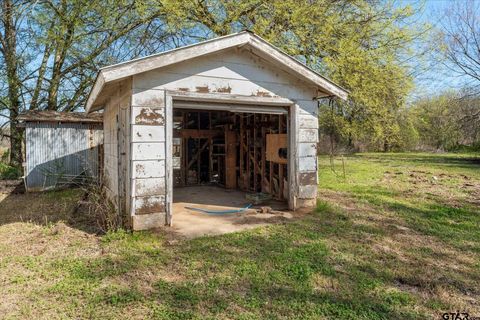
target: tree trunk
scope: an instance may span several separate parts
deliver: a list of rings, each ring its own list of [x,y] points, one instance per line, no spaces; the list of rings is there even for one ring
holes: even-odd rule
[[[383,151],[385,152],[389,152],[390,150],[390,145],[388,141],[387,140],[386,138],[384,141],[383,147]]]
[[[23,162],[22,151],[22,131],[17,125],[18,123],[16,119],[21,109],[20,100],[20,83],[17,71],[18,63],[16,48],[16,33],[13,8],[13,4],[11,0],[4,0],[2,6],[3,15],[2,18],[2,22],[4,26],[4,43],[3,47],[5,60],[8,86],[8,104],[10,123],[10,165],[16,167],[20,168]]]
[[[18,127],[18,123],[17,120],[12,120],[10,123],[10,161],[10,165],[17,168],[21,168],[23,161],[22,143],[23,139],[23,129]]]

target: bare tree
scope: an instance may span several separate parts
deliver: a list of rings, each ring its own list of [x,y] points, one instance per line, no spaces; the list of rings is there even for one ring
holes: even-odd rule
[[[444,43],[441,49],[445,55],[447,62],[447,68],[461,76],[466,76],[470,81],[464,85],[476,88],[478,93],[480,86],[480,2],[476,1],[458,1],[453,3],[446,11],[445,16],[440,24],[442,37],[443,37]]]

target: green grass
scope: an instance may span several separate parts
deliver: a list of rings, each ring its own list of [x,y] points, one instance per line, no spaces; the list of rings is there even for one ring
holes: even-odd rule
[[[339,158],[334,161],[336,172],[332,171],[328,157],[320,157],[320,198],[315,212],[301,219],[242,232],[173,242],[170,234],[159,232],[116,232],[101,236],[86,233],[74,225],[59,220],[52,224],[17,222],[2,223],[2,210],[0,205],[0,280],[2,287],[0,314],[10,318],[163,319],[409,319],[440,318],[444,312],[467,311],[472,316],[480,316],[480,213],[480,164],[475,155],[443,154],[361,154],[345,158],[346,175],[344,179]],[[36,210],[50,212],[47,203],[78,197],[78,193],[63,191],[59,193],[49,193],[28,201],[39,201],[48,209],[35,205]]]
[[[480,175],[480,154],[436,154],[404,153],[400,154],[361,154],[347,159],[347,173],[345,179],[339,175],[339,159],[333,171],[327,157],[320,160],[320,179],[322,188],[333,191],[341,191],[347,193],[358,201],[371,205],[376,209],[385,210],[401,219],[411,227],[422,233],[435,236],[460,249],[473,246],[471,249],[480,253],[480,234],[479,229],[480,193],[479,187]]]

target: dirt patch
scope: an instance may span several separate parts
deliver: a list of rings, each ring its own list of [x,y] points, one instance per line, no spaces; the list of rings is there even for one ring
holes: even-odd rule
[[[276,213],[278,214],[256,214],[252,215],[244,216],[240,219],[239,220],[234,222],[235,225],[250,224],[256,224],[275,223],[279,223],[288,221],[292,219],[293,215],[286,213],[285,215]]]
[[[20,194],[25,192],[25,188],[22,180],[0,180],[0,201],[1,201],[11,194]]]

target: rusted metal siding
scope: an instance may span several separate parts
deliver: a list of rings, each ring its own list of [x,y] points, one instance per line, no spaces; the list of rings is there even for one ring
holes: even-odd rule
[[[63,123],[42,123],[28,122],[26,125],[26,168],[25,172],[26,186],[28,191],[39,191],[46,190],[70,183],[81,176],[98,177],[99,173],[99,154],[100,146],[103,142],[103,132],[101,124]]]

